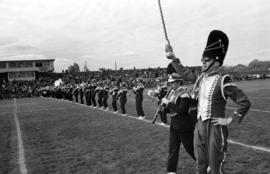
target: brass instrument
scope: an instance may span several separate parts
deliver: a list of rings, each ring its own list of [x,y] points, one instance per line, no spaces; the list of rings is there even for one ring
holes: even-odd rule
[[[163,103],[161,102],[158,107],[156,112],[151,122],[154,124],[155,124],[158,114],[160,111],[162,107]],[[167,93],[165,97],[163,98],[167,98],[165,99],[169,98],[172,90],[171,88]]]

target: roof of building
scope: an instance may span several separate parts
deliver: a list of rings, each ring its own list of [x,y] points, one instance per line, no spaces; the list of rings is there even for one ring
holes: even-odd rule
[[[49,61],[53,61],[56,59],[51,59],[44,57],[46,56],[40,55],[15,55],[17,56],[4,57],[0,58],[0,62],[18,61],[34,61],[39,60],[37,61],[44,60]]]

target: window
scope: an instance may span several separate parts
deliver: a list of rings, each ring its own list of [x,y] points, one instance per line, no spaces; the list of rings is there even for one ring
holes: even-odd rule
[[[18,68],[24,68],[24,62],[18,62]]]
[[[48,67],[49,66],[49,62],[43,62],[43,67]]]
[[[26,62],[24,62],[24,66],[27,67],[33,67],[33,63],[30,61]]]
[[[16,62],[9,62],[9,67],[12,68],[16,68]]]
[[[6,67],[6,62],[0,62],[0,67],[1,69],[5,69]]]
[[[35,66],[36,64],[36,67],[42,67],[42,63],[40,62],[36,62]]]

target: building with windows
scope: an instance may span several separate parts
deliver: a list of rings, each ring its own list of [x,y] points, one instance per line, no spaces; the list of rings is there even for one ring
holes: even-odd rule
[[[35,80],[36,78],[36,74],[39,73],[53,72],[54,70],[54,63],[55,59],[47,59],[42,57],[40,58],[32,58],[26,59],[28,58],[20,59],[16,59],[16,57],[12,59],[6,59],[6,60],[2,58],[0,60],[0,79],[1,83],[4,80],[8,81],[19,80],[28,80],[26,81]]]

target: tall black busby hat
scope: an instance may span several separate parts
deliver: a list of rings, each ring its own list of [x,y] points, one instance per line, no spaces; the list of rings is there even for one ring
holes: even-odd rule
[[[210,32],[207,42],[206,47],[203,53],[203,58],[208,57],[206,58],[214,59],[222,65],[228,48],[229,42],[229,40],[226,34],[223,32],[219,30],[214,30]]]

